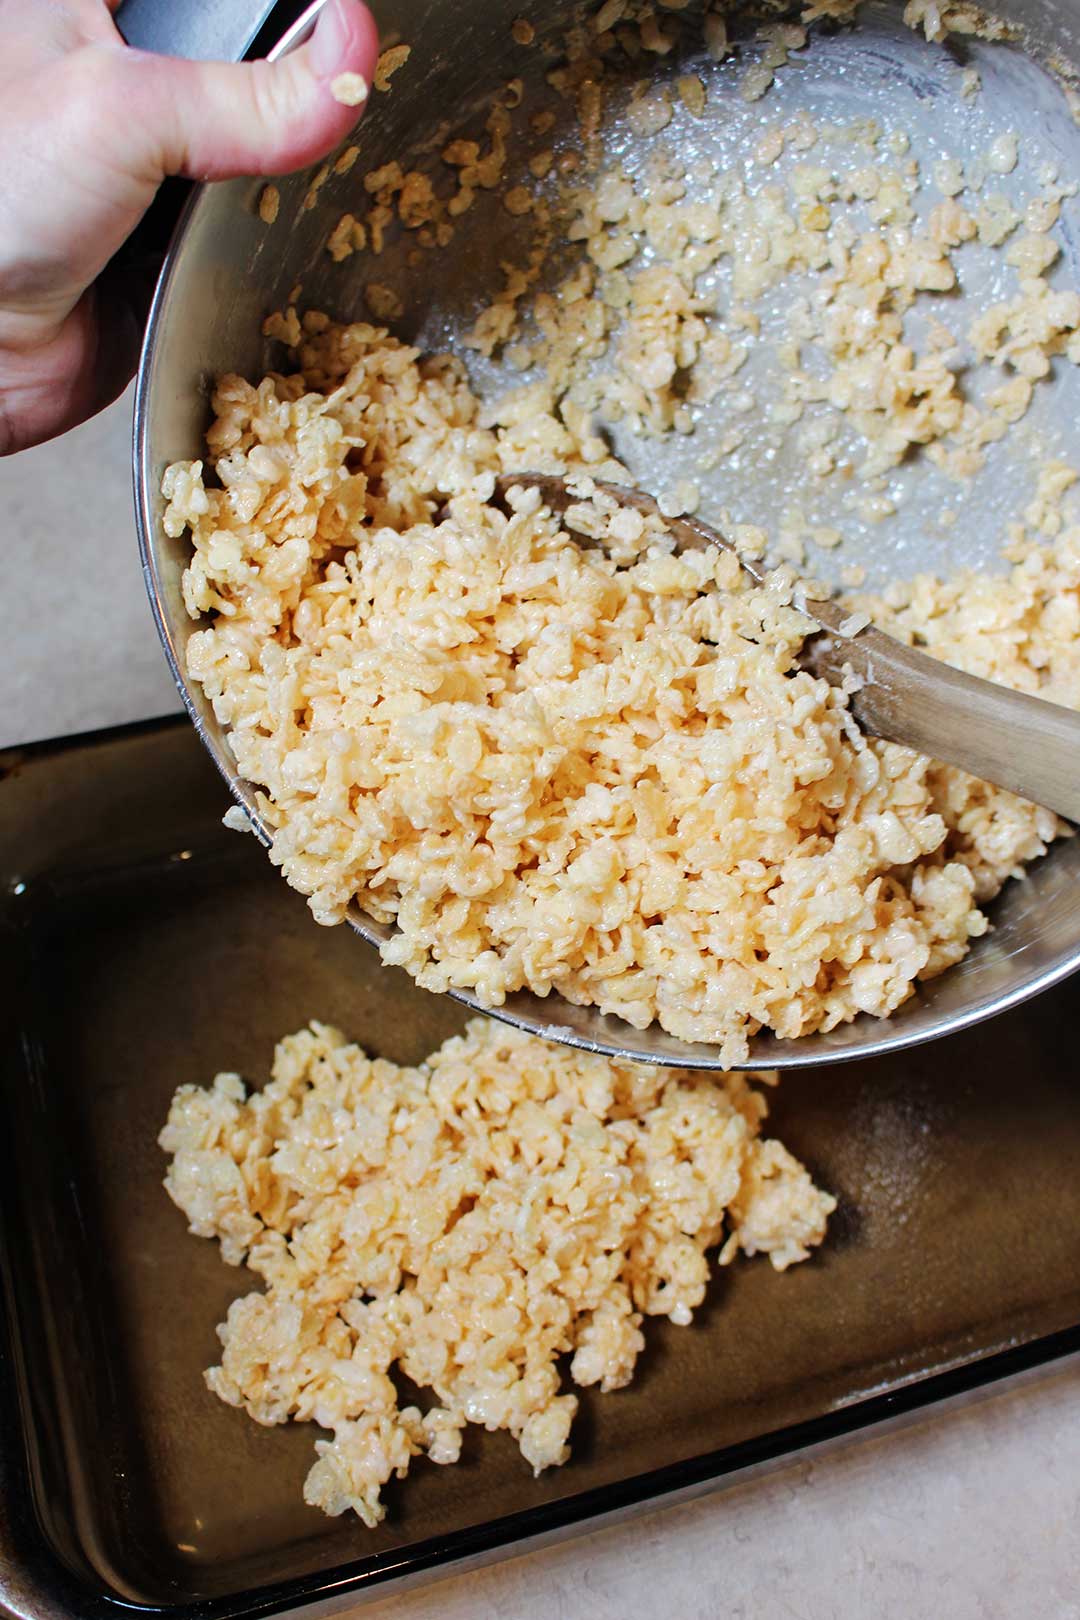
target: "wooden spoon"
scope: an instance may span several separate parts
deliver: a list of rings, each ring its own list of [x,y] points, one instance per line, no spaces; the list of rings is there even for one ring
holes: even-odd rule
[[[1080,823],[1080,713],[960,671],[870,625],[850,633],[851,611],[834,601],[798,597],[798,606],[822,628],[804,643],[799,665],[837,686],[848,672],[863,682],[849,697],[850,710],[866,733],[904,745],[1047,808],[1072,821]],[[680,550],[716,546],[735,553],[744,571],[758,584],[764,584],[768,570],[762,563],[742,555],[732,543],[698,517],[665,517],[653,497],[635,489],[594,480],[595,490],[644,515],[659,515]],[[512,487],[537,488],[545,505],[558,514],[585,498],[570,491],[564,478],[550,474],[516,473],[498,478],[495,492],[502,503]]]

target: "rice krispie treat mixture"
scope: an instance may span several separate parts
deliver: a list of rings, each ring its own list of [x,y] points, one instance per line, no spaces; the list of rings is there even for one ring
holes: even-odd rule
[[[760,1136],[766,1100],[740,1076],[717,1080],[628,1066],[542,1042],[480,1019],[414,1069],[368,1058],[333,1028],[316,1024],[279,1042],[269,1084],[250,1095],[234,1073],[178,1090],[160,1142],[171,1158],[166,1186],[198,1235],[218,1238],[223,1258],[256,1274],[266,1287],[236,1300],[221,1328],[222,1361],[206,1374],[210,1390],[264,1424],[310,1419],[329,1431],[305,1484],[305,1499],[334,1515],[352,1508],[370,1526],[385,1516],[379,1489],[422,1453],[438,1464],[457,1461],[466,1423],[510,1431],[534,1472],[565,1461],[578,1397],[562,1390],[557,1358],[568,1355],[572,1383],[615,1391],[631,1381],[649,1315],[686,1326],[705,1296],[712,1249],[720,1266],[741,1252],[767,1254],[778,1271],[808,1256],[835,1205],[780,1143]],[[436,1397],[426,1412],[398,1404],[395,1369]]]

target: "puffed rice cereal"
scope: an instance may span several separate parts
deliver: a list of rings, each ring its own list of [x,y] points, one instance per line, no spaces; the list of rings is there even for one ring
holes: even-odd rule
[[[917,983],[957,961],[988,924],[980,905],[1063,830],[1056,816],[857,730],[842,693],[794,667],[807,621],[790,606],[790,577],[754,589],[729,553],[672,553],[670,539],[627,512],[590,507],[604,549],[586,548],[530,496],[505,512],[490,501],[498,471],[578,465],[591,451],[535,388],[483,413],[455,361],[424,359],[377,328],[292,315],[300,369],[253,385],[233,376],[218,384],[207,444],[221,487],[206,483],[202,463],[176,464],[165,476],[168,532],[193,534],[184,592],[193,616],[212,615],[188,640],[187,668],[212,701],[273,836],[271,856],[323,924],[340,922],[351,902],[395,929],[381,954],[434,992],[466,986],[491,1007],[522,986],[717,1046],[724,1065],[746,1062],[749,1036],[764,1026],[787,1038],[899,1007]],[[1057,700],[1080,702],[1068,629],[1080,590],[1072,533],[1038,565],[1018,563],[1014,592],[988,581],[994,614],[935,616],[957,589],[923,581],[912,599],[935,627],[932,651],[1010,684],[1040,688],[1050,646],[1065,638]]]
[[[569,1354],[572,1383],[611,1391],[630,1383],[649,1315],[688,1325],[710,1279],[709,1250],[723,1266],[738,1254],[767,1253],[778,1271],[807,1258],[836,1203],[778,1141],[760,1136],[766,1100],[741,1077],[716,1079],[620,1065],[476,1019],[416,1069],[369,1058],[335,1029],[316,1023],[278,1043],[269,1084],[249,1094],[236,1074],[219,1074],[210,1087],[181,1086],[159,1141],[171,1159],[165,1186],[197,1235],[218,1238],[224,1260],[255,1272],[266,1288],[236,1299],[220,1329],[222,1361],[205,1375],[211,1391],[265,1425],[309,1419],[333,1434],[317,1441],[304,1499],[333,1515],[352,1509],[371,1527],[386,1514],[379,1490],[421,1453],[440,1465],[457,1461],[466,1422],[511,1431],[534,1472],[565,1462],[578,1397],[562,1390],[557,1359]],[[393,1368],[436,1397],[427,1411],[398,1404]]]

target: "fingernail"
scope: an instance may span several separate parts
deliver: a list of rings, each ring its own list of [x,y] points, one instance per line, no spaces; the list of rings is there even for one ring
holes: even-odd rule
[[[344,0],[327,0],[319,14],[310,44],[310,62],[313,72],[320,78],[332,77],[347,61],[352,32],[352,20]]]

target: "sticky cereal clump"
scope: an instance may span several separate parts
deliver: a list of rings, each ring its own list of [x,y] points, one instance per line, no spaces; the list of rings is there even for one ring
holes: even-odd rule
[[[367,100],[369,93],[369,87],[365,78],[357,72],[346,72],[335,77],[331,83],[331,94],[340,104],[351,107],[359,106]]]
[[[308,1419],[330,1431],[306,1480],[305,1500],[333,1515],[352,1509],[371,1527],[385,1516],[380,1489],[421,1453],[440,1465],[457,1461],[466,1423],[510,1431],[534,1472],[565,1462],[578,1398],[563,1387],[558,1358],[568,1356],[571,1383],[613,1391],[631,1382],[649,1316],[687,1325],[704,1298],[713,1250],[722,1266],[739,1253],[765,1253],[781,1271],[821,1242],[834,1203],[778,1141],[761,1136],[764,1096],[739,1076],[726,1080],[620,1065],[476,1019],[415,1069],[368,1057],[335,1029],[316,1023],[277,1044],[270,1083],[251,1093],[234,1073],[178,1090],[160,1144],[171,1157],[166,1186],[197,1235],[216,1238],[228,1263],[247,1266],[266,1288],[236,1299],[219,1331],[222,1361],[205,1375],[211,1391],[265,1425]],[[399,1404],[391,1373],[397,1369],[435,1398],[427,1410]]]

